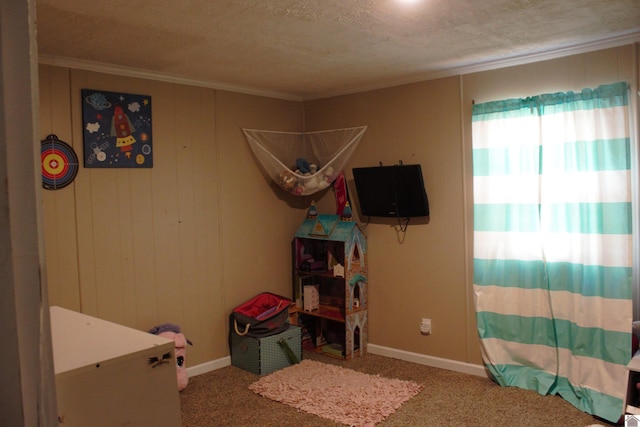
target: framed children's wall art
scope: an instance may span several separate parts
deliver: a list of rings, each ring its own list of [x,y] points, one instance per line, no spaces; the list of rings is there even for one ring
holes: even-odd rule
[[[86,89],[82,89],[83,138],[84,162],[85,168],[153,168],[151,96]]]

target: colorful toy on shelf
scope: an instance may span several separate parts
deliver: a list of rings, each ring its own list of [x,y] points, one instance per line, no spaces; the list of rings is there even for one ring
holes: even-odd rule
[[[307,218],[310,219],[314,219],[317,217],[318,213],[318,211],[314,201],[312,201],[307,211]]]
[[[350,206],[350,204],[347,200],[343,209],[341,217],[342,221],[351,221],[353,220],[352,215],[352,210]]]

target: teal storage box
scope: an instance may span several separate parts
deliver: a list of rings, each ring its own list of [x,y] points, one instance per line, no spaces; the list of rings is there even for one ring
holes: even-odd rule
[[[240,368],[259,375],[264,375],[289,366],[302,359],[301,334],[300,326],[290,325],[288,329],[282,333],[260,338],[254,338],[246,336],[240,336],[232,332],[231,335],[231,362],[233,366]],[[291,356],[287,351],[287,347],[278,342],[282,340],[286,343],[293,353],[294,360],[292,363]]]

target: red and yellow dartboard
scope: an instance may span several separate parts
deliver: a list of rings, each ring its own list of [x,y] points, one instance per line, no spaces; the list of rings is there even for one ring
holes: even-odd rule
[[[77,155],[71,146],[60,140],[54,134],[48,136],[45,140],[41,141],[42,182],[45,189],[54,190],[60,189],[70,184],[75,178],[78,172],[79,166]]]

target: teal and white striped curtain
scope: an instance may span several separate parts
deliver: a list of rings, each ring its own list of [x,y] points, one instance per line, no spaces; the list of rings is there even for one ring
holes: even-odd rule
[[[541,394],[558,394],[581,410],[615,422],[623,413],[627,364],[631,356],[632,299],[632,242],[630,132],[626,82],[581,91],[549,94],[534,97],[476,104],[473,108],[474,236],[474,291],[478,328],[484,364],[499,385],[535,390]]]

